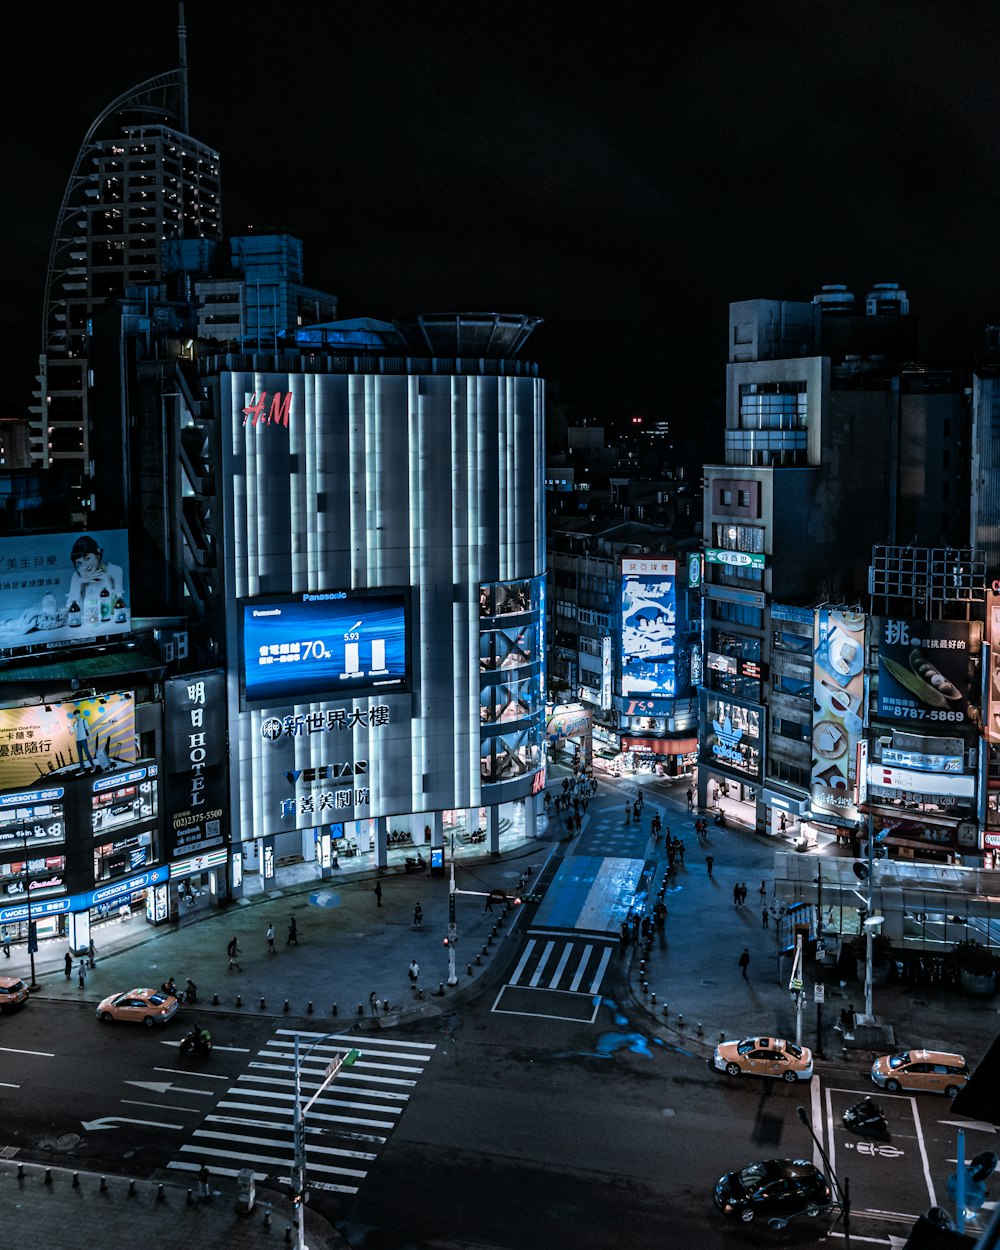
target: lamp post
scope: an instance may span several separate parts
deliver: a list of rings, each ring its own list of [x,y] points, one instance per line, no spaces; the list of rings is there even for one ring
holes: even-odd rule
[[[306,1159],[304,1136],[305,1130],[305,1116],[318,1097],[344,1066],[352,1066],[361,1056],[361,1052],[353,1048],[344,1054],[340,1054],[324,1069],[323,1080],[303,1108],[301,1101],[301,1080],[299,1036],[296,1032],[294,1039],[294,1095],[293,1128],[294,1154],[292,1181],[298,1228],[298,1250],[306,1250],[304,1227],[304,1213],[307,1200]],[[301,1057],[306,1059],[315,1047],[335,1034],[324,1034],[314,1040]]]
[[[816,929],[817,943],[817,964],[818,962],[818,946],[822,942],[823,924],[822,901],[822,892],[823,882],[829,880],[820,873],[814,880],[817,885],[817,925]],[[816,997],[816,1042],[815,1052],[818,1058],[824,1058],[823,1051],[823,998]]]
[[[845,1250],[850,1250],[851,1243],[850,1222],[850,1200],[849,1181],[846,1176],[842,1185],[833,1168],[820,1140],[816,1135],[804,1107],[800,1105],[795,1108],[799,1119],[809,1132],[812,1139],[818,1150],[833,1185],[835,1195],[840,1205],[843,1217],[844,1237]]]

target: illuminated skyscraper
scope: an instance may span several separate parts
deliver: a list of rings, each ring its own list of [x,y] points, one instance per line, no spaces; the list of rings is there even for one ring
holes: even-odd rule
[[[138,84],[111,102],[92,122],[76,156],[59,210],[50,251],[43,308],[42,350],[30,440],[32,458],[38,466],[67,468],[78,513],[82,518],[91,505],[91,418],[89,394],[93,384],[90,356],[91,321],[97,308],[124,295],[126,288],[158,283],[164,275],[163,242],[178,239],[220,240],[222,231],[218,153],[187,135],[187,80],[185,32],[181,5],[178,68]]]

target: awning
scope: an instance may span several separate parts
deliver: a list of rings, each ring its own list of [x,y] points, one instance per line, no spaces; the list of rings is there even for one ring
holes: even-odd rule
[[[668,756],[677,756],[696,752],[698,748],[698,738],[671,739],[659,737],[653,738],[646,738],[631,736],[621,736],[621,750],[643,751],[653,754]]]
[[[165,672],[166,666],[161,659],[151,657],[139,649],[99,653],[70,661],[55,661],[47,664],[37,663],[30,665],[10,663],[6,665],[0,664],[0,689],[4,684],[19,685],[33,685],[46,682],[59,683],[117,677],[122,675],[143,673],[158,674]]]

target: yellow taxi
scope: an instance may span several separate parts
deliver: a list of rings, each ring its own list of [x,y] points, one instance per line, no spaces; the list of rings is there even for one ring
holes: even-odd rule
[[[811,1050],[779,1038],[761,1036],[730,1042],[720,1043],[715,1049],[710,1066],[733,1077],[746,1074],[780,1078],[789,1083],[809,1080],[813,1073],[813,1059]]]
[[[103,1022],[119,1021],[140,1023],[148,1027],[158,1023],[166,1023],[178,1010],[178,999],[162,991],[146,988],[136,988],[125,992],[109,996],[98,1005],[96,1012],[98,1019]]]
[[[28,987],[24,980],[16,977],[1,976],[0,981],[0,1010],[8,1010],[22,1006],[27,1002],[29,995]]]
[[[914,1049],[876,1058],[870,1073],[875,1084],[891,1093],[906,1090],[943,1092],[953,1099],[969,1079],[969,1069],[964,1057],[956,1053],[919,1049]]]

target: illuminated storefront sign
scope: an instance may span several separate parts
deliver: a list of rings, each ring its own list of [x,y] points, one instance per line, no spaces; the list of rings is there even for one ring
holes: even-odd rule
[[[244,426],[249,422],[253,428],[259,424],[270,424],[288,427],[293,396],[291,390],[284,393],[277,391],[272,394],[271,402],[266,417],[264,414],[267,407],[267,390],[261,392],[258,400],[256,391],[252,395],[249,404],[242,409]]]
[[[964,765],[963,755],[948,755],[928,754],[884,748],[881,753],[881,763],[884,765],[930,772],[953,774],[961,773]]]
[[[675,697],[677,688],[676,665],[676,560],[657,557],[622,560],[622,695],[645,695],[651,697]]]
[[[761,734],[761,708],[709,692],[705,692],[706,728],[703,738],[702,757],[708,761],[757,781],[762,777]]]
[[[869,764],[869,785],[877,792],[889,790],[913,794],[951,796],[970,799],[975,794],[975,778],[971,776],[962,776],[926,773],[913,770]]]
[[[764,555],[723,549],[709,548],[704,553],[706,563],[724,565],[735,568],[749,568],[760,571],[764,569],[766,564]]]
[[[1000,743],[1000,587],[994,582],[992,591],[987,594],[986,622],[987,638],[990,647],[989,676],[987,688],[987,702],[985,732],[988,741],[995,744]]]
[[[294,737],[329,731],[383,726],[390,723],[390,710],[388,706],[380,704],[368,709],[356,707],[349,709],[334,709],[289,715],[282,717],[266,717],[261,724],[261,735],[266,741],[275,742],[284,737]]]
[[[878,715],[881,720],[947,723],[976,723],[976,701],[972,696],[974,673],[972,646],[978,625],[966,622],[944,621],[911,621],[886,617],[881,624],[879,643]]]
[[[224,675],[220,670],[167,680],[164,691],[167,750],[170,844],[170,858],[176,858],[222,844],[225,839],[226,688]]]
[[[813,691],[814,709],[811,738],[811,803],[814,813],[830,812],[845,815],[853,814],[857,746],[863,732],[864,698],[865,618],[862,613],[822,608],[815,612],[813,642]]]
[[[22,534],[0,541],[0,651],[14,652],[51,645],[79,644],[101,637],[118,637],[131,633],[129,569],[127,530],[111,530],[38,536]]]
[[[85,772],[110,771],[136,760],[134,705],[132,694],[108,694],[78,701],[0,709],[0,790],[26,787],[55,775],[79,775]]]
[[[167,867],[158,867],[118,882],[101,886],[89,891],[69,896],[31,901],[31,919],[41,919],[46,916],[71,912],[85,911],[91,907],[125,899],[133,894],[141,892],[167,879],[168,871]],[[4,908],[0,906],[0,923],[14,923],[28,920],[28,906],[26,902]]]

